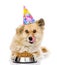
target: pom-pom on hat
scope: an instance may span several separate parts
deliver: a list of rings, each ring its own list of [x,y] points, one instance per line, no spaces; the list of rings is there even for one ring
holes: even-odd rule
[[[24,13],[23,20],[23,24],[28,24],[36,22],[35,21],[30,13],[26,8],[24,5]]]

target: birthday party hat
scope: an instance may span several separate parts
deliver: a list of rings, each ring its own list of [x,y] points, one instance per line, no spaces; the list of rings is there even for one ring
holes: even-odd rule
[[[23,20],[23,24],[28,24],[36,22],[35,21],[32,16],[28,10],[28,9],[25,8],[25,5],[24,7],[24,13]]]

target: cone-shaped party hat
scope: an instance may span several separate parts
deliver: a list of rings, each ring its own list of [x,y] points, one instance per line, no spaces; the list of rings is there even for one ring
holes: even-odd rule
[[[23,24],[28,24],[36,22],[35,21],[30,13],[25,7],[24,5],[24,13],[23,20]]]

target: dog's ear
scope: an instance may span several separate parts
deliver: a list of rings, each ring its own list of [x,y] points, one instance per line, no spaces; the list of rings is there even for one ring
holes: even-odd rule
[[[21,34],[23,32],[24,26],[25,25],[17,27],[16,32],[16,34]]]
[[[45,24],[44,19],[41,18],[40,20],[36,21],[36,22],[38,25],[39,26],[42,28]]]

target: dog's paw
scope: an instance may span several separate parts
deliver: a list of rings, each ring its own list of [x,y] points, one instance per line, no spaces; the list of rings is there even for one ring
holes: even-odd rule
[[[40,61],[40,56],[38,56],[34,54],[33,57],[34,55],[34,60],[38,62]]]
[[[35,60],[35,61],[39,62],[41,60],[41,56],[40,52],[35,52],[34,54],[33,52],[33,56]]]
[[[13,62],[17,62],[18,58],[17,56],[11,56],[12,63]]]
[[[18,63],[19,59],[18,53],[12,52],[11,58],[12,62]]]
[[[16,57],[11,58],[12,62],[14,63],[18,63],[20,59],[20,58],[16,56]]]
[[[12,61],[17,63],[17,61],[18,57],[14,57],[13,59],[12,57]]]

